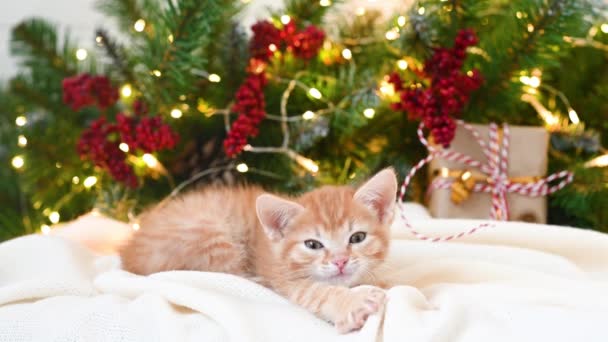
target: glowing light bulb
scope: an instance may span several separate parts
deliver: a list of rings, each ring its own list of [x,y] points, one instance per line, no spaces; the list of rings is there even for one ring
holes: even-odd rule
[[[571,108],[568,112],[569,116],[570,119],[573,124],[575,124],[575,125],[580,123],[580,120],[578,116],[576,111],[575,110]]]
[[[280,18],[281,23],[284,23],[282,24],[287,25],[291,20],[290,16],[285,14],[284,16],[283,14]]]
[[[529,79],[529,85],[534,88],[538,88],[540,86],[541,82],[540,78],[536,76],[531,76]]]
[[[249,169],[246,163],[241,163],[237,165],[236,168],[237,171],[243,173],[247,172]]]
[[[366,11],[367,10],[363,7],[358,7],[360,8],[357,8],[355,13],[356,13],[357,16],[361,16],[365,15]]]
[[[49,218],[50,222],[54,224],[58,223],[60,219],[60,214],[58,212],[54,211],[51,214],[50,212]]]
[[[175,118],[176,119],[181,118],[183,114],[181,110],[176,108],[173,108],[170,113],[171,117]]]
[[[320,6],[325,7],[327,7],[331,5],[331,1],[329,0],[320,0],[319,2]]]
[[[522,19],[523,17],[523,13],[521,11],[517,11],[516,14],[516,18],[518,19]]]
[[[156,69],[151,72],[152,74],[153,75],[157,77],[161,77],[162,75],[161,71],[157,69]]]
[[[217,83],[221,81],[221,77],[219,75],[215,74],[210,74],[208,77],[208,79],[210,82]]]
[[[102,45],[103,43],[103,37],[101,36],[96,36],[95,40],[98,45]]]
[[[321,93],[318,89],[314,88],[310,88],[308,92],[310,96],[316,99],[320,99],[322,98],[322,94]]]
[[[129,148],[128,144],[127,144],[123,142],[119,144],[119,149],[124,152],[126,153],[129,152]]]
[[[167,39],[169,39],[167,40],[171,43],[173,43],[174,39],[174,36],[171,34],[170,34]]]
[[[608,154],[603,154],[605,155],[602,155],[592,159],[584,164],[584,167],[588,168],[595,167],[607,167],[608,165]]]
[[[269,44],[268,49],[273,52],[275,52],[277,50],[277,46],[274,44]]]
[[[408,62],[406,60],[400,59],[402,60],[398,60],[397,63],[398,68],[402,70],[406,70],[408,67]]]
[[[124,97],[130,97],[132,94],[132,88],[130,84],[126,84],[121,87],[121,95]]]
[[[296,162],[307,170],[312,173],[316,173],[320,170],[319,169],[318,165],[312,160],[308,158],[304,157],[300,155],[296,155],[295,158]]]
[[[402,27],[406,24],[406,20],[405,16],[400,16],[397,18],[397,22],[398,26]]]
[[[158,160],[152,155],[148,153],[145,153],[142,157],[142,159],[146,165],[150,168],[153,168],[157,166],[158,164]]]
[[[78,48],[75,54],[75,55],[77,59],[81,61],[85,60],[88,56],[88,54],[87,50],[83,48]]]
[[[27,124],[27,118],[24,116],[18,116],[15,120],[16,125],[21,127]]]
[[[527,31],[531,33],[535,30],[533,29],[535,29],[533,24],[529,23],[527,26]]]
[[[18,138],[18,146],[23,147],[27,146],[28,141],[26,137],[23,135],[19,135]]]
[[[605,23],[601,25],[600,28],[603,33],[608,33],[608,23]]]
[[[373,118],[375,114],[375,110],[372,108],[366,108],[363,112],[364,116],[371,119],[372,118]]]
[[[389,97],[394,95],[395,94],[395,90],[394,85],[387,80],[388,77],[384,77],[386,78],[381,81],[379,88],[380,93],[384,96],[385,96]]]
[[[418,10],[418,14],[420,15],[424,15],[425,13],[425,7],[420,7]]]
[[[41,225],[41,233],[45,235],[48,235],[51,231],[51,227],[45,224]]]
[[[85,179],[83,182],[84,187],[86,188],[90,188],[94,186],[97,182],[97,177],[93,176],[90,176],[86,178]]]
[[[391,29],[385,33],[385,38],[388,40],[395,40],[400,37],[398,30],[399,29]]]
[[[78,184],[80,181],[79,177],[78,176],[74,176],[72,179],[72,183],[74,184]]]
[[[352,53],[350,49],[346,48],[342,50],[342,55],[344,59],[349,60],[352,58]]]
[[[303,113],[302,116],[304,120],[310,120],[314,118],[315,117],[315,113],[311,111],[307,111]]]
[[[135,31],[140,32],[144,31],[146,24],[146,23],[144,19],[139,19],[134,23],[134,27],[133,25]]]
[[[24,165],[24,160],[22,156],[16,156],[12,158],[11,163],[11,164],[15,169],[19,169],[23,167]]]
[[[138,231],[140,229],[140,225],[138,223],[134,223],[132,224],[132,228],[134,231]]]

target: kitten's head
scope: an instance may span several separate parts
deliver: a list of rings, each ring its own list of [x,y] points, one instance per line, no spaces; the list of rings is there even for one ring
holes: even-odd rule
[[[392,169],[385,169],[374,176],[357,190],[347,187],[338,187],[326,186],[308,193],[293,202],[266,194],[259,196],[256,203],[258,217],[267,235],[275,244],[274,254],[286,268],[288,278],[309,278],[320,281],[349,286],[356,285],[385,259],[389,245],[389,227],[392,222],[397,188],[396,175]]]

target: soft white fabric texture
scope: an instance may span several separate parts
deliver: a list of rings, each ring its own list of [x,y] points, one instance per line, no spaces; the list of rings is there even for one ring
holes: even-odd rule
[[[143,277],[121,271],[117,256],[93,254],[90,248],[103,252],[112,251],[131,228],[113,221],[89,216],[59,229],[56,236],[26,236],[0,244],[0,341],[282,341],[379,341],[440,342],[564,341],[607,342],[608,334],[605,324],[608,316],[608,235],[578,229],[518,223],[503,223],[471,236],[448,243],[432,243],[414,240],[398,220],[393,227],[394,235],[389,264],[391,277],[400,284],[387,291],[389,299],[384,313],[370,318],[361,331],[339,337],[333,327],[261,286],[231,275],[184,271],[165,272]],[[407,212],[415,227],[424,233],[446,235],[471,227],[476,221],[431,219],[419,206],[407,206]],[[96,231],[97,242],[82,241],[83,231]]]

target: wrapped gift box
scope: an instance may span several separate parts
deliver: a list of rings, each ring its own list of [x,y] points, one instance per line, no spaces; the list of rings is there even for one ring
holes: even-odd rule
[[[469,218],[486,219],[490,217],[492,202],[492,194],[485,192],[468,192],[460,188],[476,183],[485,182],[485,175],[477,169],[469,167],[463,164],[437,157],[429,164],[429,172],[431,180],[441,177],[449,179],[461,180],[461,184],[453,185],[448,188],[430,190],[428,206],[432,215],[439,218]],[[510,132],[508,163],[508,176],[510,180],[525,182],[545,176],[547,171],[547,155],[549,140],[549,135],[546,129],[542,127],[509,126]],[[546,197],[533,197],[508,192],[507,197],[509,212],[509,220],[542,223],[546,223],[547,207]],[[456,135],[449,149],[462,153],[484,163],[488,161],[476,139],[460,124],[456,131]],[[489,142],[489,125],[471,125],[481,136],[484,141]],[[464,175],[468,182],[462,180],[462,176],[466,171],[470,173]],[[498,135],[503,135],[500,129]]]

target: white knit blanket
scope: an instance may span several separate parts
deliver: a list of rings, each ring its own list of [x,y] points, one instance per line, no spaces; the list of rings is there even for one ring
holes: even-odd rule
[[[607,342],[608,335],[608,236],[579,229],[517,223],[502,223],[469,237],[447,243],[432,243],[415,240],[399,222],[395,223],[390,262],[395,269],[391,274],[400,285],[388,290],[388,304],[382,315],[372,316],[361,331],[339,337],[333,327],[261,286],[231,275],[184,271],[167,272],[141,277],[120,270],[116,255],[96,255],[89,249],[108,254],[128,235],[130,228],[114,221],[89,215],[57,231],[57,236],[26,236],[0,244],[0,341],[270,341],[378,341],[439,342],[564,341]],[[426,219],[420,212],[412,224],[421,231],[430,234],[446,235],[471,227],[475,221]]]

